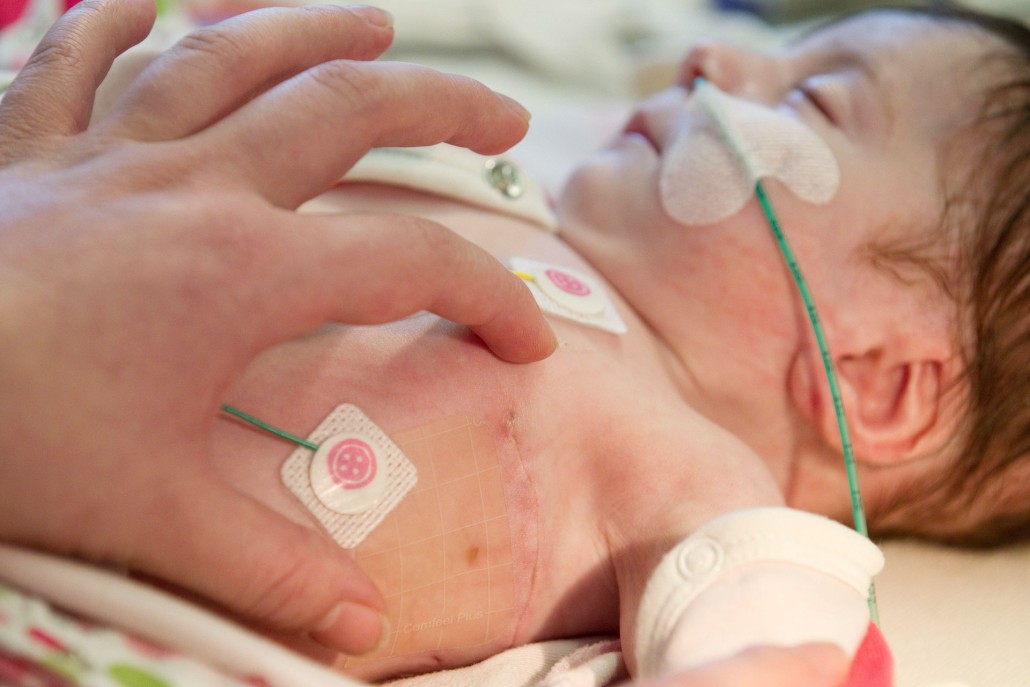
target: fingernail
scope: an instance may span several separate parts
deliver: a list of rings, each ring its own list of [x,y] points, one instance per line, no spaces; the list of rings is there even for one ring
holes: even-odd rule
[[[329,612],[310,634],[313,639],[324,646],[355,656],[365,656],[377,653],[383,649],[389,639],[389,623],[386,617],[377,610],[362,604],[343,602]]]
[[[510,110],[520,116],[524,121],[529,122],[532,116],[530,112],[519,103],[513,99],[503,94],[498,93],[498,95],[508,108]]]
[[[394,25],[394,17],[389,11],[376,7],[365,5],[355,5],[347,8],[350,11],[360,16],[373,25],[383,28],[392,28]]]

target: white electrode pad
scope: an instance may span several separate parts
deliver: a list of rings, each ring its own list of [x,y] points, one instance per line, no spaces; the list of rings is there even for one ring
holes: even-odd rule
[[[833,152],[814,131],[793,117],[753,102],[729,95],[706,81],[699,79],[688,103],[687,131],[683,132],[668,149],[662,165],[659,186],[664,211],[674,220],[687,225],[709,224],[725,219],[740,210],[753,195],[757,181],[764,177],[773,177],[781,181],[801,199],[814,204],[827,203],[835,194],[840,184],[840,170]]]
[[[417,483],[417,469],[390,438],[354,405],[345,404],[336,408],[307,439],[320,447],[315,452],[301,445],[282,464],[281,475],[284,484],[308,509],[343,548],[353,548],[360,544]]]
[[[543,311],[589,326],[616,334],[626,333],[627,328],[604,289],[597,279],[573,269],[519,257],[512,257],[509,261],[509,268],[531,276],[527,283],[537,302]]]

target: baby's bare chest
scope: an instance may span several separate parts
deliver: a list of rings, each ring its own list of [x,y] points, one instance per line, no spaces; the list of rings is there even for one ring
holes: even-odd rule
[[[342,402],[358,407],[401,451],[418,475],[412,488],[353,550],[358,563],[385,595],[392,634],[385,654],[369,664],[348,662],[347,669],[370,678],[400,670],[419,670],[468,662],[535,637],[542,628],[535,620],[603,562],[596,494],[608,488],[613,447],[632,443],[642,424],[638,401],[650,386],[611,349],[590,345],[591,340],[558,326],[563,347],[544,363],[516,366],[499,361],[464,329],[426,317],[377,328],[334,328],[266,355],[239,393],[265,397],[263,414],[292,428],[312,426]],[[281,490],[268,485],[267,493],[296,518],[312,520]],[[582,619],[582,632],[597,632],[595,613]],[[595,596],[592,612],[606,605]]]

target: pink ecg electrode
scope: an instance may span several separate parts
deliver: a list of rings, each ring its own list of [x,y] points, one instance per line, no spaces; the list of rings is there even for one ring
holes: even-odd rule
[[[362,440],[354,438],[348,438],[340,441],[333,446],[326,458],[329,473],[334,483],[345,489],[359,489],[370,483],[375,477],[377,470],[377,464],[375,454],[371,447]]]
[[[564,292],[577,296],[588,296],[591,292],[590,288],[580,280],[573,276],[561,271],[554,269],[549,269],[544,273],[552,283]]]

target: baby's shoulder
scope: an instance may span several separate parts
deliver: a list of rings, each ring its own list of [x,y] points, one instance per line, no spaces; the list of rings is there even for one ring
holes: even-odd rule
[[[653,397],[623,398],[621,403],[610,403],[587,450],[589,474],[583,478],[593,486],[598,520],[625,523],[625,531],[668,531],[671,541],[692,531],[695,515],[722,508],[731,509],[737,504],[749,505],[754,495],[760,495],[760,502],[777,502],[779,491],[768,468],[756,452],[741,439],[679,399],[656,393]]]

